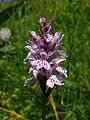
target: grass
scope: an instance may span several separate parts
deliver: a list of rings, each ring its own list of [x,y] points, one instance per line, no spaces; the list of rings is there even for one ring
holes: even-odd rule
[[[3,41],[0,41],[0,105],[2,109],[0,109],[0,120],[40,120],[41,118],[41,92],[38,85],[31,87],[29,86],[23,87],[25,79],[29,77],[28,70],[28,66],[22,63],[27,54],[27,50],[24,49],[25,43],[28,39],[33,40],[29,35],[29,30],[34,30],[38,33],[40,32],[39,30],[38,21],[40,16],[44,16],[48,20],[53,17],[55,20],[53,28],[53,33],[56,31],[61,31],[65,35],[63,39],[63,44],[62,49],[67,52],[68,57],[67,61],[63,65],[67,67],[68,73],[68,78],[64,80],[66,86],[55,88],[52,94],[54,99],[58,114],[60,120],[89,120],[90,118],[90,80],[90,63],[89,65],[90,57],[89,55],[90,51],[90,43],[89,39],[90,25],[89,18],[90,4],[89,0],[55,0],[57,1],[51,0],[39,0],[39,2],[35,0],[18,3],[18,0],[14,3],[10,4],[4,4],[0,3],[0,28],[5,27],[11,28],[12,35],[10,40],[12,44],[9,44]],[[47,120],[56,120],[55,114],[49,100],[47,110]]]

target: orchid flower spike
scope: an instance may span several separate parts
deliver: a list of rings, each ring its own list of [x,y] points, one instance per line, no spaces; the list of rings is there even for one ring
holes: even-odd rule
[[[60,47],[58,46],[62,45],[62,42],[61,42],[64,35],[60,32],[56,32],[54,35],[51,31],[52,26],[54,21],[53,20],[53,19],[49,21],[49,22],[46,26],[46,19],[44,17],[40,17],[39,22],[40,27],[41,35],[37,35],[35,31],[30,31],[30,35],[31,35],[34,41],[28,40],[25,47],[29,49],[29,52],[26,58],[25,60],[24,58],[24,62],[28,63],[31,66],[29,70],[30,75],[32,72],[32,78],[28,78],[25,82],[25,85],[30,84],[28,85],[33,85],[37,82],[39,83],[43,91],[45,90],[46,86],[51,89],[55,87],[53,86],[59,86],[64,85],[62,78],[63,76],[67,77],[67,71],[66,69],[61,67],[60,64],[64,61],[65,61],[67,57],[66,53],[62,50],[59,50]],[[56,53],[58,54],[57,58],[54,58],[54,54]],[[59,77],[58,79],[58,75],[54,74],[54,73],[56,70],[59,75]]]

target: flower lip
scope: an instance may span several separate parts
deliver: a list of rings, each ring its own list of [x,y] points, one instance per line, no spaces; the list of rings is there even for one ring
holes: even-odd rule
[[[49,70],[50,69],[50,65],[47,61],[43,60],[39,59],[41,60],[31,61],[31,65],[35,66],[38,71],[40,68],[46,68],[44,69]]]
[[[63,67],[56,67],[56,70],[61,74],[65,75],[66,78],[67,76],[67,70],[62,68]]]
[[[48,87],[53,88],[55,84],[56,85],[60,85],[58,86],[64,85],[64,84],[60,82],[61,81],[57,79],[56,75],[52,75],[47,81],[46,84]]]

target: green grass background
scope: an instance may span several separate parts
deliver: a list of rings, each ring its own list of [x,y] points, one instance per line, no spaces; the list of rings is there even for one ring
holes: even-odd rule
[[[39,34],[40,32],[38,23],[40,16],[44,16],[47,20],[54,18],[55,21],[53,27],[52,32],[59,31],[65,35],[62,41],[63,43],[61,48],[67,53],[68,57],[67,61],[63,65],[68,71],[68,78],[64,78],[65,85],[62,87],[57,87],[53,90],[52,94],[57,108],[57,111],[60,117],[60,120],[90,120],[90,54],[90,0],[34,0],[20,1],[16,0],[15,2],[7,4],[8,3],[0,3],[0,29],[3,27],[8,27],[11,31],[12,35],[10,39],[11,44],[0,40],[0,107],[4,109],[0,109],[0,120],[41,120],[41,99],[42,93],[38,85],[32,86],[34,87],[28,86],[23,87],[25,79],[31,76],[28,73],[29,66],[24,64],[23,63],[23,59],[27,56],[28,50],[24,49],[25,43],[28,39],[33,40],[29,35],[29,30],[35,30]],[[54,111],[49,101],[48,103],[47,108],[47,117],[46,115],[47,120],[56,120]],[[20,115],[17,115],[12,112],[14,112]],[[18,116],[21,115],[22,117]]]

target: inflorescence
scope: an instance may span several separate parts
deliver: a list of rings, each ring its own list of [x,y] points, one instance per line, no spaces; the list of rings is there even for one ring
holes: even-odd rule
[[[59,46],[63,45],[61,41],[64,35],[60,32],[56,32],[54,35],[51,33],[51,29],[54,21],[52,18],[49,22],[47,26],[46,23],[46,19],[44,17],[40,17],[39,22],[41,34],[40,36],[35,33],[35,31],[30,31],[30,35],[33,37],[34,41],[35,42],[33,42],[29,40],[26,43],[25,49],[26,48],[30,49],[29,50],[29,52],[27,56],[24,60],[24,62],[27,62],[30,66],[29,73],[32,73],[33,77],[30,78],[25,81],[25,85],[30,84],[30,85],[34,85],[37,81],[39,83],[44,94],[46,94],[46,87],[47,85],[49,89],[53,89],[55,87],[53,86],[60,85],[58,86],[64,85],[62,77],[63,75],[67,77],[67,70],[64,68],[63,68],[60,66],[61,62],[65,61],[67,56],[63,50],[59,50]],[[57,71],[59,73],[58,75],[54,74],[54,71]],[[55,58],[54,55],[55,53],[59,55]],[[48,93],[48,90],[47,91]]]

